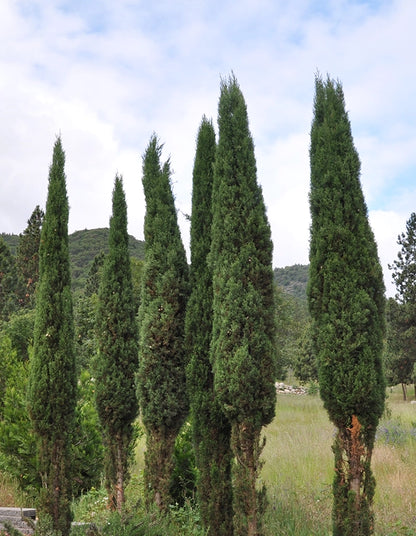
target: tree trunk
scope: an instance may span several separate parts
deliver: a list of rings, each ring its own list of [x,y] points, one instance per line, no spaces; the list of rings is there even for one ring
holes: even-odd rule
[[[403,383],[401,384],[402,388],[403,396],[403,400],[406,401],[407,399],[407,387],[405,383]]]
[[[195,454],[199,471],[197,486],[198,499],[202,521],[205,528],[217,536],[233,536],[233,516],[231,470],[233,457],[230,444],[231,429],[224,417],[217,416],[216,427],[209,428],[208,418],[205,423],[204,435],[200,434],[195,443]],[[209,413],[201,417],[205,420]]]
[[[124,451],[122,438],[117,441],[116,452],[116,487],[115,494],[117,511],[121,514],[125,500],[124,492],[125,474]]]
[[[347,428],[339,428],[333,449],[335,454],[334,504],[333,508],[334,536],[370,536],[374,530],[372,503],[374,492],[374,481],[370,467],[372,451],[365,443],[361,425],[357,417],[353,414],[351,426]]]
[[[173,455],[177,431],[168,430],[166,433],[158,429],[154,430],[148,430],[145,457],[145,470],[144,474],[146,489],[148,494],[147,499],[148,504],[155,503],[160,511],[166,511],[171,501],[170,492],[170,484],[173,467]]]
[[[45,472],[44,485],[40,498],[40,518],[46,514],[50,516],[54,530],[61,531],[62,535],[65,536],[69,535],[71,524],[71,495],[69,475],[68,454],[65,440],[61,439],[57,439],[51,443],[51,441],[42,441],[42,449],[40,453],[40,463],[48,469]]]
[[[232,446],[236,459],[236,463],[233,469],[234,473],[234,536],[261,536],[262,532],[262,515],[264,507],[262,503],[262,495],[258,492],[256,487],[257,481],[261,467],[260,456],[264,443],[260,446],[260,438],[261,428],[256,428],[249,423],[237,423],[232,424]]]

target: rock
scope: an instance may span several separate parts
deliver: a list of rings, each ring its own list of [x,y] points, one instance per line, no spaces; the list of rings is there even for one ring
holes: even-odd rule
[[[4,529],[4,523],[7,522],[23,534],[28,536],[33,535],[34,531],[29,522],[25,521],[26,518],[34,521],[36,517],[36,510],[32,508],[24,508],[4,507],[0,507],[0,530]]]
[[[301,387],[296,387],[285,384],[282,382],[277,382],[275,383],[276,391],[278,394],[293,394],[302,395],[307,394],[307,392],[305,388]]]

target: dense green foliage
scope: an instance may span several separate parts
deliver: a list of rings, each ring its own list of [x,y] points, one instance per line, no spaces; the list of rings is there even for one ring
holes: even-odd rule
[[[186,391],[184,329],[186,305],[188,296],[188,267],[177,221],[177,216],[170,183],[170,166],[168,161],[162,166],[160,162],[161,148],[155,135],[151,139],[143,157],[143,184],[146,202],[146,212],[144,229],[145,241],[145,261],[139,317],[139,363],[138,390],[143,422],[147,435],[145,479],[150,501],[155,501],[162,510],[170,504],[169,491],[173,462],[172,457],[176,437],[188,413],[188,403]]]
[[[35,501],[41,489],[42,483],[38,467],[36,447],[37,443],[27,410],[26,397],[29,363],[18,358],[15,353],[0,343],[0,356],[3,360],[2,349],[7,351],[8,358],[12,360],[5,389],[3,415],[0,421],[0,470],[14,477],[20,489],[31,501]],[[77,497],[94,486],[99,486],[101,482],[102,468],[102,449],[98,418],[95,411],[93,391],[95,387],[87,370],[81,374],[79,385],[79,398],[76,410],[74,432],[74,440],[71,451],[72,491],[73,497]]]
[[[311,171],[310,207],[312,219],[310,249],[310,276],[308,290],[309,307],[313,321],[313,339],[318,368],[321,395],[330,418],[338,430],[334,445],[336,474],[334,482],[334,535],[369,535],[373,530],[371,507],[374,491],[374,483],[370,468],[371,457],[377,425],[384,408],[385,388],[381,359],[384,331],[384,285],[374,237],[368,222],[367,210],[360,184],[360,162],[353,141],[341,84],[329,79],[325,82],[317,76],[310,151]]]
[[[33,308],[24,308],[17,311],[17,312],[11,315],[7,323],[3,324],[2,328],[6,334],[10,337],[12,347],[17,353],[19,360],[26,361],[29,359],[29,350],[33,343],[33,336],[35,316],[35,312]]]
[[[4,337],[0,337],[0,360],[6,357],[4,350],[7,351],[9,364],[13,365],[8,374],[6,388],[4,393],[2,418],[0,420],[0,469],[15,478],[20,490],[34,501],[41,487],[41,476],[38,469],[36,446],[36,438],[33,432],[26,405],[26,393],[29,364],[18,360],[15,352],[10,352],[10,348],[4,348]]]
[[[218,401],[214,395],[214,380],[209,350],[212,330],[212,303],[213,299],[212,272],[207,261],[211,246],[212,196],[214,165],[216,148],[215,133],[212,123],[204,117],[199,128],[193,174],[192,211],[191,228],[191,257],[190,280],[191,294],[188,302],[186,318],[186,342],[189,359],[187,370],[187,383],[190,400],[190,410],[198,474],[198,499],[204,526],[214,534],[228,536],[232,531],[232,510],[230,426]]]
[[[254,145],[249,129],[245,100],[234,75],[222,81],[218,112],[219,138],[214,172],[212,242],[210,259],[213,275],[213,331],[211,347],[215,392],[232,426],[232,446],[236,461],[234,468],[234,534],[261,534],[262,494],[257,492],[256,482],[261,466],[259,458],[262,449],[260,438],[262,426],[268,424],[274,416],[276,396],[275,385],[275,338],[276,330],[271,236],[261,189],[257,183]]]
[[[39,470],[43,484],[39,507],[42,516],[47,514],[52,517],[55,529],[60,530],[64,536],[69,533],[71,517],[70,507],[71,495],[71,482],[70,449],[75,416],[77,382],[75,370],[74,335],[68,242],[68,216],[69,212],[64,168],[65,157],[60,138],[55,143],[52,162],[49,172],[48,194],[39,253],[39,279],[36,302],[36,313],[34,333],[34,349],[30,369],[28,396],[30,418],[38,440],[38,450]]]
[[[113,213],[110,221],[109,252],[104,262],[103,271],[98,296],[97,322],[96,326],[99,352],[94,364],[94,375],[96,383],[95,395],[98,412],[102,426],[106,457],[105,474],[110,508],[121,511],[124,501],[124,490],[128,476],[128,464],[133,438],[133,422],[137,414],[137,405],[135,380],[138,364],[137,333],[136,313],[133,292],[127,230],[127,209],[121,177],[116,176],[113,194]]]

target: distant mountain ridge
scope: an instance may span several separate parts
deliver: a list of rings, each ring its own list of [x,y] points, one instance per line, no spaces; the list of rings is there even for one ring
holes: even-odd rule
[[[98,228],[96,229],[75,231],[69,235],[69,246],[73,285],[74,289],[81,288],[88,274],[88,271],[95,257],[102,252],[108,253],[109,228]],[[277,284],[287,293],[294,296],[299,299],[306,300],[306,291],[309,266],[307,265],[296,264],[294,265],[274,269],[274,277]],[[129,250],[132,257],[140,260],[144,260],[144,242],[137,239],[129,234]],[[20,235],[1,233],[1,236],[8,245],[13,255],[16,255]]]
[[[98,229],[76,231],[69,235],[69,248],[72,274],[73,288],[75,289],[80,287],[87,276],[90,265],[96,256],[102,252],[107,254],[109,250],[108,240],[109,240],[109,228],[96,228]],[[129,235],[129,248],[130,256],[144,261],[144,241],[137,240],[133,235]]]

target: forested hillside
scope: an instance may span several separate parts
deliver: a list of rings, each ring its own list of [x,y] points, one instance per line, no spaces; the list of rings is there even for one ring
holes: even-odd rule
[[[77,231],[69,235],[70,258],[71,262],[72,276],[74,289],[81,288],[85,282],[89,267],[95,256],[102,252],[108,253],[108,228],[98,228],[96,229]],[[274,269],[274,277],[277,284],[287,293],[299,299],[306,300],[306,289],[308,278],[308,265],[295,264],[295,265]],[[129,234],[129,252],[132,257],[142,260],[144,259],[144,242],[137,239]],[[9,247],[13,255],[16,255],[17,247],[19,239],[19,235],[2,233],[1,236]]]
[[[109,248],[108,244],[109,228],[97,228],[97,229],[77,231],[69,235],[70,258],[72,274],[72,285],[74,290],[83,287],[88,271],[90,265],[95,257],[102,252],[107,254]],[[130,256],[144,261],[144,242],[138,240],[129,234],[129,250]]]
[[[96,256],[102,252],[108,253],[108,244],[109,228],[98,228],[96,229],[77,231],[69,235],[69,242],[72,282],[73,289],[76,290],[84,286],[89,267]],[[131,257],[144,260],[144,242],[138,240],[129,234],[129,250]],[[1,236],[9,247],[13,255],[16,255],[19,239],[19,235],[2,233]]]
[[[2,233],[1,233],[0,237],[3,239],[9,248],[11,253],[14,255],[16,255],[19,240],[19,236],[14,234]]]
[[[306,300],[306,290],[308,279],[308,274],[309,266],[307,265],[296,264],[291,266],[287,266],[283,268],[274,268],[274,277],[277,284],[287,293],[303,300]]]

